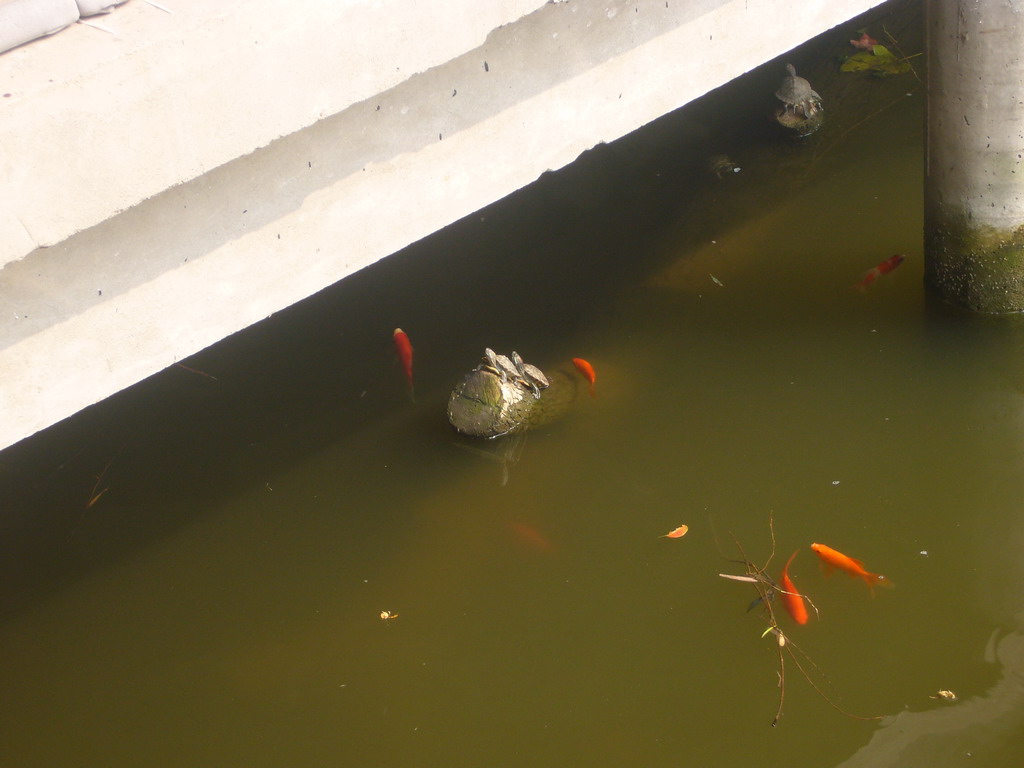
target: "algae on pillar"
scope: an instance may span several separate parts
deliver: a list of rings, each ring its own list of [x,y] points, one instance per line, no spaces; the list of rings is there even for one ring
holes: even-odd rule
[[[945,299],[983,313],[1017,312],[1024,310],[1024,9],[1009,0],[932,0],[926,4],[928,63],[928,103],[925,193],[925,280],[929,288]]]

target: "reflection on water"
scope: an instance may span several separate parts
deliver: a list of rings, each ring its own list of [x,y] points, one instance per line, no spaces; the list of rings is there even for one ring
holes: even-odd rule
[[[501,474],[500,486],[504,487],[508,484],[510,471],[521,459],[528,438],[529,432],[523,432],[510,435],[498,440],[479,441],[468,438],[460,440],[454,443],[456,447],[494,463],[500,468]]]
[[[758,122],[757,94],[778,81],[778,61],[688,109],[582,158],[577,164],[187,362],[208,377],[175,367],[5,454],[0,573],[0,669],[7,691],[0,708],[3,753],[10,765],[445,765],[933,765],[939,748],[973,753],[972,765],[1000,766],[1023,749],[1019,636],[1024,435],[1024,330],[1018,318],[976,319],[925,301],[921,286],[921,91],[911,80],[851,94],[852,116],[833,100],[826,129],[802,146],[780,141]],[[485,347],[517,350],[549,369],[586,357],[601,377],[598,398],[580,397],[567,417],[521,442],[467,443],[445,423],[447,395]],[[827,690],[848,712],[899,716],[885,725],[846,720],[791,673],[781,724],[768,728],[776,707],[776,650],[742,589],[717,577],[737,555],[730,533],[758,563],[770,554],[769,515],[781,554],[801,550],[789,573],[822,611],[805,626],[784,626],[827,678]],[[862,582],[821,575],[808,545],[815,540],[862,558],[899,585],[872,598]],[[416,403],[409,402],[390,336],[400,325],[416,347]],[[861,294],[849,289],[867,268],[900,251],[908,261]],[[720,179],[706,170],[706,157],[725,151],[744,169]],[[929,699],[940,688],[958,692],[956,704]],[[691,531],[678,541],[661,536],[683,522]],[[982,651],[999,627],[993,659]]]
[[[1000,679],[990,689],[955,707],[921,712],[902,712],[871,737],[870,742],[843,764],[839,768],[885,768],[889,766],[923,765],[940,766],[962,765],[967,757],[987,765],[1015,765],[1020,759],[1020,735],[1024,730],[1024,638],[1019,621],[1016,630],[1004,636],[996,629],[986,647],[985,660],[1000,665]]]

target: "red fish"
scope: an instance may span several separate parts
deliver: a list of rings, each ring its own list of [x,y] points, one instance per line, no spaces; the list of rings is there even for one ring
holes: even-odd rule
[[[786,610],[797,623],[803,625],[808,621],[808,613],[803,598],[798,592],[788,574],[788,568],[798,552],[794,552],[787,562],[782,571],[780,580],[782,592],[781,597]]]
[[[408,385],[409,394],[412,399],[413,395],[413,348],[406,333],[399,328],[396,328],[393,333],[393,337],[396,349],[404,370]]]
[[[810,546],[820,559],[827,572],[830,572],[833,568],[837,568],[856,578],[863,578],[873,593],[874,585],[892,586],[892,582],[888,580],[885,576],[867,571],[861,561],[849,557],[823,544],[814,543]]]
[[[905,258],[905,254],[897,254],[887,259],[866,273],[863,279],[854,285],[853,288],[859,290],[863,290],[871,283],[881,276],[890,272],[901,264]]]
[[[553,550],[553,546],[550,540],[541,533],[534,526],[524,523],[514,523],[510,526],[513,531],[522,542],[537,551],[543,551],[547,552]]]
[[[596,374],[591,364],[583,358],[573,358],[572,361],[575,366],[586,379],[589,383],[589,390],[591,397],[596,398],[595,386]]]

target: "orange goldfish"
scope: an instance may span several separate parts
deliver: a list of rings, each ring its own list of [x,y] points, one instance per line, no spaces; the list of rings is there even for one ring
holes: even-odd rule
[[[396,349],[404,370],[405,375],[407,380],[409,393],[411,398],[413,397],[413,348],[406,333],[399,328],[396,328],[393,333],[393,337]]]
[[[803,625],[808,621],[808,613],[803,598],[798,592],[788,574],[788,568],[798,552],[794,552],[787,562],[782,571],[780,580],[782,592],[781,597],[786,610],[797,623]]]
[[[863,578],[873,593],[874,585],[892,586],[892,582],[882,575],[869,572],[865,569],[861,561],[851,558],[823,544],[814,543],[810,546],[820,559],[827,573],[836,567],[854,577]]]
[[[591,397],[596,398],[595,386],[596,374],[592,366],[587,360],[580,358],[573,358],[572,361],[575,366],[580,372],[589,382],[589,390]]]
[[[553,545],[549,539],[533,526],[525,523],[513,523],[510,527],[522,543],[537,551],[549,552],[553,550]]]
[[[900,265],[905,260],[905,255],[901,254],[897,254],[882,262],[878,265],[866,273],[862,280],[855,284],[853,288],[859,290],[864,290],[868,285],[881,276],[890,272]]]

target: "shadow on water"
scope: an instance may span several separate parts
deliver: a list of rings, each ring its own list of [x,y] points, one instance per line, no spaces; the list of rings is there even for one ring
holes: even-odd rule
[[[952,765],[969,750],[979,765],[996,765],[1020,745],[1019,599],[1024,390],[1020,321],[973,318],[926,300],[920,288],[922,94],[917,80],[840,78],[834,63],[856,28],[884,22],[908,50],[920,50],[909,3],[880,8],[566,168],[269,319],[5,452],[0,547],[0,669],[10,692],[0,710],[8,750],[18,764],[403,765],[727,765],[778,762],[801,765]],[[597,399],[581,397],[568,417],[518,444],[488,443],[496,458],[476,456],[445,422],[446,396],[486,346],[518,352],[548,369],[585,356],[598,368]],[[759,563],[768,552],[768,515],[774,518],[780,556],[798,550],[790,574],[823,611],[805,627],[790,627],[848,711],[901,715],[883,726],[844,720],[792,678],[780,727],[768,728],[776,704],[775,653],[736,585],[721,580],[733,532]],[[793,61],[826,99],[827,127],[801,144],[782,138],[766,116],[785,61]],[[818,575],[808,543],[822,540],[878,565],[898,586],[871,599],[861,582]],[[416,400],[410,403],[390,341],[394,327],[406,329],[416,350]],[[908,261],[862,294],[849,289],[864,270],[897,251]],[[706,168],[709,155],[730,155],[743,171],[719,179]],[[956,705],[927,698],[939,688],[957,689]],[[682,522],[691,532],[679,541],[660,537]]]
[[[209,505],[282,463],[295,462],[399,412],[442,444],[451,439],[436,404],[480,354],[482,347],[517,348],[527,356],[569,354],[563,344],[594,327],[595,312],[612,301],[622,285],[674,258],[647,246],[660,233],[675,227],[681,213],[709,190],[706,158],[724,143],[769,146],[778,138],[764,117],[763,74],[756,83],[738,82],[611,145],[600,145],[560,172],[544,174],[536,183],[294,306],[7,451],[2,476],[8,505],[4,523],[12,547],[0,560],[0,576],[16,587],[1,597],[8,616],[40,597],[39,586],[77,579],[82,569],[131,551],[141,541],[185,525]],[[402,400],[389,335],[395,325],[412,329],[419,403],[409,410]],[[729,216],[688,216],[686,221],[719,229],[740,212],[735,207]],[[101,517],[85,505],[105,487]],[[740,116],[720,110],[723,103],[740,108]],[[152,510],[140,520],[139,506]]]
[[[4,524],[11,547],[0,560],[0,577],[17,588],[4,593],[5,615],[38,597],[29,585],[78,578],[76,550],[83,547],[97,564],[97,546],[112,556],[188,523],[209,506],[256,480],[367,431],[377,431],[379,422],[397,419],[441,446],[452,441],[443,413],[447,392],[488,346],[520,350],[532,360],[548,352],[554,327],[557,339],[571,339],[593,322],[593,308],[607,305],[620,283],[655,260],[644,249],[634,247],[650,230],[661,228],[678,205],[650,189],[654,156],[646,157],[647,168],[632,168],[622,150],[601,146],[562,172],[544,175],[536,184],[361,272],[299,304],[6,451],[3,471],[6,505]],[[389,337],[395,326],[408,328],[416,351],[416,404],[408,404]],[[628,200],[620,200],[613,190],[630,172]],[[656,135],[662,148],[674,147],[672,126]],[[423,475],[430,477],[431,450],[420,459]],[[105,487],[110,489],[93,508],[85,509],[89,500]],[[44,557],[56,546],[66,557]]]

